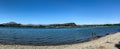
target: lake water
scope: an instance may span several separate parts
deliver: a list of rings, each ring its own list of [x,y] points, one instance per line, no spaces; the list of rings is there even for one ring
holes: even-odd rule
[[[0,43],[15,44],[21,44],[25,45],[23,44],[27,45],[25,44],[38,45],[44,45],[49,44],[47,45],[56,44],[65,44],[77,42],[81,42],[89,39],[92,38],[92,32],[94,31],[96,34],[96,36],[102,36],[108,34],[112,34],[120,31],[120,26],[111,26],[107,27],[108,26],[104,27],[96,27],[92,28],[94,27],[89,28],[91,27],[87,28],[18,28],[4,27],[0,27]]]

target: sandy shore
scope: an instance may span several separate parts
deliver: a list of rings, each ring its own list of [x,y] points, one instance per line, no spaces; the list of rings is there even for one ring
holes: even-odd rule
[[[26,46],[22,45],[2,45],[1,43],[0,48],[1,49],[119,49],[115,47],[115,43],[116,45],[119,41],[120,43],[120,32],[118,33],[117,33],[105,36],[106,37],[102,37],[98,39],[94,40],[88,42],[75,44],[67,45],[51,46],[30,46],[24,45]]]

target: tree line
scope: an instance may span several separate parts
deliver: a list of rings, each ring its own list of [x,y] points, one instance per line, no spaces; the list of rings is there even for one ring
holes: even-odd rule
[[[44,25],[25,25],[18,23],[14,22],[10,22],[8,23],[0,24],[0,27],[26,27],[39,28],[60,28],[73,27],[90,27],[103,26],[120,26],[120,23],[116,24],[105,24],[93,25],[77,25],[74,23],[68,23],[60,24],[56,24]]]

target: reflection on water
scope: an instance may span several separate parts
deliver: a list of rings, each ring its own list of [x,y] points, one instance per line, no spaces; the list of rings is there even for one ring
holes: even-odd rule
[[[80,42],[90,39],[88,38],[92,38],[92,31],[94,30],[96,34],[96,36],[102,36],[106,34],[110,34],[115,33],[120,31],[120,26],[112,26],[108,27],[104,27],[88,28],[11,28],[5,27],[7,28],[3,27],[0,27],[0,42],[2,43],[17,44],[36,44],[34,45],[38,44],[40,45],[49,44],[63,44],[76,42]]]

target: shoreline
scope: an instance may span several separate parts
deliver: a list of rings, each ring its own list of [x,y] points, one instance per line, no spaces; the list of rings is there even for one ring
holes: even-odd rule
[[[6,45],[0,44],[0,49],[116,49],[118,48],[114,46],[120,42],[120,32],[117,33],[108,35],[98,38],[97,39],[86,42],[73,44],[62,45],[58,45],[54,46],[55,45],[51,46],[53,45],[49,46],[36,46],[22,45]]]

